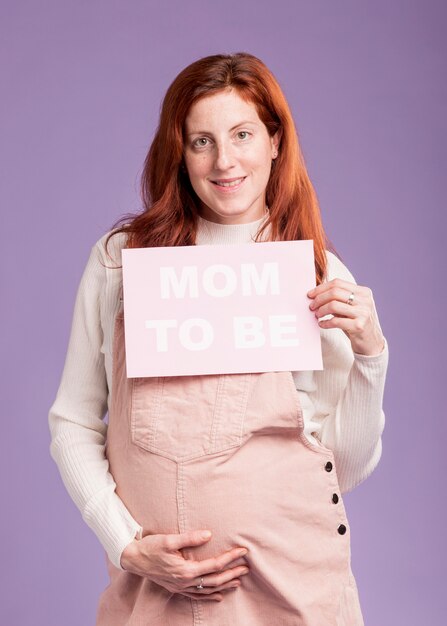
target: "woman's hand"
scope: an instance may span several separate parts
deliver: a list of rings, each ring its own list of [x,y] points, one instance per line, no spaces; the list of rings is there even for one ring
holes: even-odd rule
[[[185,559],[180,551],[181,548],[201,545],[210,539],[212,533],[205,531],[191,531],[178,534],[166,534],[148,535],[139,540],[136,539],[125,548],[121,556],[121,565],[125,570],[138,575],[146,577],[170,591],[195,599],[220,601],[224,598],[219,591],[227,589],[233,589],[241,585],[238,576],[246,574],[250,570],[244,565],[228,567],[232,562],[246,554],[248,550],[244,548],[234,548],[218,556],[202,560]],[[202,577],[203,589],[197,589],[197,585],[201,584]]]
[[[307,293],[308,297],[314,299],[308,307],[314,311],[317,319],[332,313],[334,317],[328,320],[319,321],[319,327],[324,328],[340,328],[350,339],[353,351],[358,354],[372,356],[381,353],[385,344],[373,298],[372,290],[370,288],[337,278],[328,282],[322,283]],[[351,305],[346,302],[352,291],[355,295]]]

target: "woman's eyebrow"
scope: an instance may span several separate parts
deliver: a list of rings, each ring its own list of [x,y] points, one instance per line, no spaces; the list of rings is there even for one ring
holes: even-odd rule
[[[232,131],[242,125],[252,124],[253,125],[257,125],[257,122],[251,120],[247,120],[239,123],[234,126],[229,130]],[[186,134],[189,136],[195,134],[213,134],[209,132],[211,131],[202,130],[198,130],[196,131],[192,131]]]

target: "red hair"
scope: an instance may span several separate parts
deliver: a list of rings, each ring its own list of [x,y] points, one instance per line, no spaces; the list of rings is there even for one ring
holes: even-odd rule
[[[204,57],[194,62],[181,71],[169,87],[163,100],[158,128],[145,160],[141,178],[141,195],[144,208],[143,212],[124,216],[116,222],[106,241],[106,249],[110,237],[119,232],[127,232],[127,248],[194,245],[196,240],[199,200],[190,183],[183,161],[185,121],[191,106],[201,98],[226,89],[233,89],[245,100],[255,105],[258,114],[271,137],[279,130],[280,140],[278,157],[272,161],[272,168],[266,191],[266,202],[270,214],[256,235],[257,242],[269,224],[271,228],[267,241],[313,239],[317,284],[321,283],[326,274],[327,264],[325,248],[335,251],[323,228],[317,197],[307,172],[290,108],[276,79],[263,62],[251,54],[240,52],[233,54],[220,54]],[[122,221],[128,222],[117,228]]]

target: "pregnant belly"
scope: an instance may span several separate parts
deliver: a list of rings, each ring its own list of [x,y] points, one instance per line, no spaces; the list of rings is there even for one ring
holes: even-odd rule
[[[118,465],[111,460],[111,469],[118,486],[117,492],[133,516],[143,527],[143,535],[174,533],[203,529],[211,529],[212,537],[207,543],[183,551],[186,558],[202,559],[217,555],[236,546],[245,546],[251,551],[245,558],[250,560],[255,553],[260,560],[268,561],[273,554],[276,561],[282,561],[283,572],[322,567],[329,574],[349,558],[349,529],[341,496],[336,507],[331,498],[338,486],[335,471],[329,474],[324,468],[327,459],[322,455],[306,448],[297,437],[266,435],[252,437],[241,446],[216,455],[206,455],[184,463],[177,463],[162,456],[144,451],[135,451],[126,461],[122,459]],[[347,526],[347,533],[342,536],[336,531],[341,521]]]

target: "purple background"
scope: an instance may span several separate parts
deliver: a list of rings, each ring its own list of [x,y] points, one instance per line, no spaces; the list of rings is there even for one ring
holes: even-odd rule
[[[199,1],[161,3],[137,1],[2,1],[0,9],[1,97],[1,221],[3,237],[2,280],[2,389],[1,514],[3,580],[0,605],[0,623],[11,625],[80,626],[94,624],[97,600],[107,581],[104,552],[66,492],[49,452],[48,410],[55,396],[64,362],[76,289],[92,245],[121,214],[139,209],[139,181],[143,160],[155,130],[161,99],[174,76],[185,66],[203,55],[244,50],[259,56],[275,73],[292,107],[309,172],[319,198],[326,230],[359,284],[371,286],[383,329],[391,349],[384,404],[386,419],[381,463],[370,478],[344,497],[352,530],[352,560],[367,626],[445,624],[445,571],[441,566],[445,556],[445,410],[441,409],[442,352],[439,329],[444,326],[445,279],[436,273],[445,266],[445,197],[441,171],[446,142],[445,3],[432,1],[254,1],[227,0],[224,4]]]

